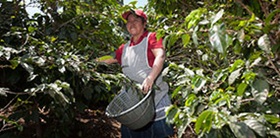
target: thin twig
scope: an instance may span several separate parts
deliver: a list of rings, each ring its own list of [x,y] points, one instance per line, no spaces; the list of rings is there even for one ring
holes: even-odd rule
[[[4,125],[0,130],[0,133],[5,131],[10,130],[16,128],[16,126],[12,126],[8,128],[4,128],[8,125]]]
[[[11,104],[18,96],[17,94],[5,107],[0,109],[0,112],[2,112],[8,108]]]
[[[269,55],[267,56],[269,63],[270,63],[272,67],[271,68],[275,70],[279,77],[280,75],[280,71],[279,70],[275,65]]]
[[[27,43],[29,39],[29,36],[30,35],[26,34],[27,38],[26,36],[25,42],[19,47],[22,47],[27,44]]]
[[[254,98],[251,98],[247,99],[241,100],[241,103],[253,101],[256,100]]]
[[[254,13],[240,0],[234,0],[241,5],[246,11],[247,9],[247,12],[251,15],[255,14]]]
[[[269,13],[267,8],[268,8],[267,4],[266,3],[261,1],[262,0],[258,0],[262,10],[264,13],[266,17],[267,17],[267,16]],[[265,5],[265,6],[264,7],[264,5]]]

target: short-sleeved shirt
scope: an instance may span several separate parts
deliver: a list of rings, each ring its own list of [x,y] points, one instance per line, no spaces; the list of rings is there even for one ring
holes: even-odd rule
[[[161,48],[163,48],[162,39],[157,40],[156,35],[156,33],[154,32],[152,32],[149,37],[148,40],[148,50],[147,55],[150,68],[151,66],[152,68],[155,58],[154,54],[152,53],[152,49]],[[115,54],[116,52],[116,57],[115,57],[118,61],[119,64],[121,64],[121,60],[123,49],[123,48],[125,44],[123,44],[116,50]],[[147,31],[145,31],[139,39],[137,43],[135,43],[133,42],[133,38],[131,38],[130,42],[130,46],[133,46],[139,44],[143,39],[144,38],[148,36],[149,32]]]

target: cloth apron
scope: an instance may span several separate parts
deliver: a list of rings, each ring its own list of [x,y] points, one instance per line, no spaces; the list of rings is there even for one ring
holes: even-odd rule
[[[142,84],[144,80],[149,74],[152,70],[153,69],[149,66],[147,54],[148,50],[148,37],[150,36],[150,32],[147,37],[143,38],[143,39],[139,44],[132,46],[128,46],[130,45],[130,41],[124,45],[123,51],[121,59],[122,61],[121,63],[122,71],[127,77],[136,82],[140,84]],[[157,78],[154,83],[159,89],[155,90],[155,94],[154,101],[157,109],[158,108],[163,108],[157,106],[160,101],[161,101],[163,97],[166,97],[167,92],[168,94],[169,87],[167,83],[163,81],[161,73]],[[163,98],[169,103],[170,100],[167,95],[167,98]]]

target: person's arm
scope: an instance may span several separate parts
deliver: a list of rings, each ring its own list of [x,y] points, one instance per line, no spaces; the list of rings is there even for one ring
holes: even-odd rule
[[[114,56],[110,57],[112,58],[102,59],[102,57],[97,59],[96,61],[98,62],[102,62],[108,64],[118,63],[121,64],[121,57],[124,45],[123,43],[115,52],[116,53],[110,54]]]
[[[143,82],[142,85],[143,92],[146,93],[151,89],[155,80],[161,72],[162,70],[165,58],[165,52],[163,48],[155,48],[157,49],[152,49],[152,53],[154,54],[155,58],[152,68],[152,71],[150,73]]]
[[[107,64],[111,64],[116,63],[119,61],[117,59],[113,58],[111,59],[100,60],[98,59],[95,61],[105,63]]]

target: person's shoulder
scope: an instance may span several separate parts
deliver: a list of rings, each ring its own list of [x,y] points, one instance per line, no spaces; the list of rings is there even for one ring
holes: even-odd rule
[[[125,44],[121,44],[118,48],[117,51],[122,50],[123,49]]]
[[[157,41],[162,39],[163,38],[159,38],[158,39],[157,34],[156,32],[150,32],[149,39],[150,40],[156,40]]]
[[[149,32],[149,38],[151,39],[155,39],[156,37],[156,32]]]
[[[122,46],[123,48],[125,44],[124,43],[119,46],[121,48]]]

